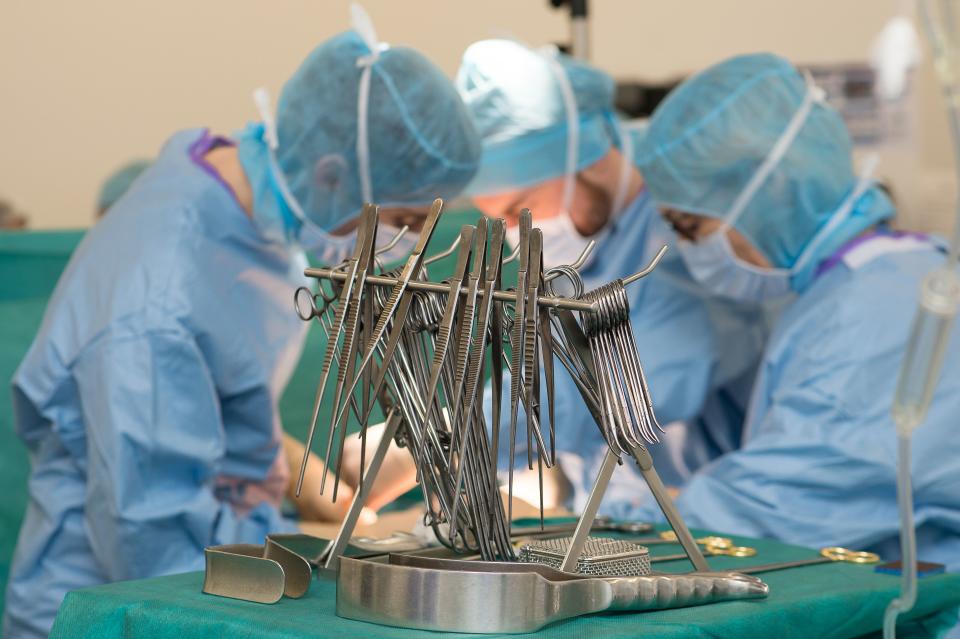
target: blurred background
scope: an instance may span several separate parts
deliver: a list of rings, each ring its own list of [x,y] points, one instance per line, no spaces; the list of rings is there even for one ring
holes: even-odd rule
[[[266,85],[276,97],[283,82],[317,42],[348,27],[348,0],[195,1],[89,0],[81,3],[4,0],[0,16],[0,200],[6,200],[37,229],[86,227],[93,222],[97,193],[106,176],[132,159],[152,156],[174,129],[207,125],[217,132],[231,133],[256,116],[250,96],[253,88]],[[954,192],[947,126],[925,43],[923,60],[913,76],[910,93],[896,105],[893,116],[878,114],[857,78],[866,69],[872,40],[899,6],[891,0],[809,0],[802,2],[755,0],[645,2],[641,0],[593,0],[590,4],[591,60],[621,80],[657,85],[669,83],[732,54],[765,50],[782,54],[801,66],[813,66],[834,99],[845,100],[844,92],[868,98],[846,105],[862,147],[882,151],[881,176],[891,185],[900,206],[902,222],[919,230],[945,230]],[[483,2],[454,2],[446,0],[365,0],[382,40],[417,47],[452,75],[464,48],[477,39],[508,34],[535,45],[568,40],[568,12],[552,8],[546,0],[487,0]]]

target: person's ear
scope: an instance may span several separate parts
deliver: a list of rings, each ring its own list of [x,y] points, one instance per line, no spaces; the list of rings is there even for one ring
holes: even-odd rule
[[[335,193],[341,189],[344,182],[348,167],[345,159],[340,154],[329,154],[318,159],[314,166],[313,175],[313,184],[330,193]]]

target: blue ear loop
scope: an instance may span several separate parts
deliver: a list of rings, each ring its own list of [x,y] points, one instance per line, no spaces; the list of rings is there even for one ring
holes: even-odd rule
[[[270,142],[266,133],[266,126],[261,122],[249,122],[240,137],[257,140],[263,143],[267,157],[267,175],[269,190],[279,215],[279,220],[282,228],[283,240],[289,244],[295,239],[300,229],[298,221],[283,195],[283,190],[279,181],[282,177],[278,178],[279,167],[274,153],[270,146]]]
[[[285,239],[289,242],[293,242],[299,234],[302,224],[296,217],[283,194],[285,181],[281,173],[273,150],[268,147],[268,151],[269,181],[272,193],[278,205],[283,225]]]

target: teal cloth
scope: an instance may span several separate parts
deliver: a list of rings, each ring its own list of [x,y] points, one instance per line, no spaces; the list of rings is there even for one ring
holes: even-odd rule
[[[72,252],[82,236],[82,231],[0,232],[0,350],[0,378],[4,385],[0,392],[0,486],[4,486],[4,496],[0,501],[0,616],[4,608],[7,578],[19,528],[26,508],[26,486],[30,468],[26,450],[14,431],[9,383],[16,368],[26,352],[40,323],[47,300]]]
[[[420,632],[353,621],[335,616],[335,584],[331,581],[313,581],[307,595],[300,599],[285,598],[273,605],[257,604],[202,594],[203,573],[190,573],[140,581],[122,582],[68,593],[60,611],[50,637],[111,639],[143,637],[181,639],[186,637],[287,638],[326,637],[351,637],[405,638],[425,634]],[[898,591],[898,578],[875,573],[871,565],[823,564],[762,575],[772,591],[768,599],[633,614],[625,613],[592,615],[556,623],[530,636],[546,639],[553,637],[603,637],[607,639],[638,636],[767,638],[775,633],[778,639],[797,637],[857,637],[880,630],[883,610]],[[949,611],[960,604],[960,573],[922,578],[919,599],[899,636],[931,637],[957,616]],[[751,558],[712,557],[711,566],[720,570],[817,556],[815,551],[766,540],[736,538],[736,543],[758,548],[758,555]],[[689,569],[685,561],[654,564],[659,570],[682,571]],[[678,553],[678,546],[651,547],[651,555]]]
[[[32,341],[43,315],[49,296],[84,232],[80,230],[0,232],[0,377],[3,387],[0,391],[0,486],[4,486],[4,496],[0,501],[0,617],[3,611],[10,563],[27,503],[27,482],[30,466],[25,447],[15,433],[11,405],[10,380]],[[285,430],[299,439],[305,439],[326,339],[318,328],[314,326],[309,332],[302,358],[281,399],[280,408]],[[476,210],[451,211],[443,215],[431,243],[431,254],[454,241],[462,224],[474,223],[480,214]],[[453,269],[453,258],[448,258],[429,268],[433,279],[445,278]],[[394,507],[408,506],[419,501],[419,491],[415,490],[397,502]],[[322,410],[318,428],[325,428],[330,418],[329,411]],[[291,291],[291,314],[293,309]]]
[[[59,231],[0,231],[0,300],[4,301],[11,300],[45,298],[50,295],[62,271],[83,234],[81,230]],[[30,334],[26,347],[34,335]]]

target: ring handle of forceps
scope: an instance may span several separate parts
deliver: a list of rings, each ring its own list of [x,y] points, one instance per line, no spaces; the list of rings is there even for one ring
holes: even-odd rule
[[[295,290],[294,297],[294,307],[297,315],[303,321],[309,321],[314,318],[320,316],[321,312],[316,303],[316,297],[321,297],[326,304],[326,298],[322,293],[315,293],[309,288],[305,286],[300,286]]]
[[[722,555],[736,557],[751,557],[757,555],[757,549],[746,546],[736,546],[731,538],[716,536],[707,536],[695,540],[698,544],[702,545],[707,552],[713,555]],[[660,538],[666,541],[677,541],[676,534],[672,531],[666,531],[660,534]]]
[[[875,553],[864,551],[855,551],[841,547],[827,547],[820,550],[820,555],[832,561],[859,564],[868,564],[880,562],[880,556]]]

